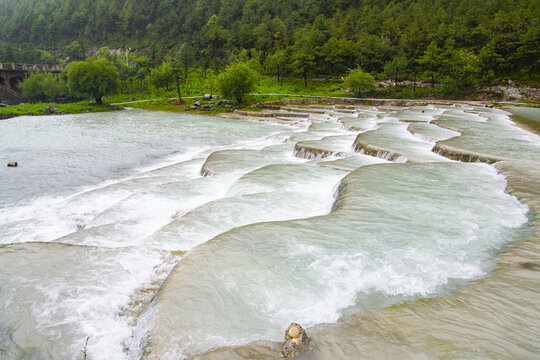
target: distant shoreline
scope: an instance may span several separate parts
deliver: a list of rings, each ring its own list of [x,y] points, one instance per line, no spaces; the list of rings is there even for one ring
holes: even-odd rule
[[[501,106],[514,114],[513,118],[537,134],[540,132],[540,119],[531,118],[526,112],[510,110],[515,107],[521,107],[536,108],[537,104],[520,103],[516,102],[482,101],[435,99],[397,99],[375,98],[360,98],[332,96],[294,94],[249,94],[254,97],[275,97],[279,99],[259,102],[240,108],[244,110],[258,109],[267,106],[275,106],[293,104],[300,105],[321,104],[348,104],[382,106],[412,106],[466,104],[476,106],[486,106],[490,107]],[[1,109],[6,109],[10,107],[0,108],[0,121],[22,116],[62,115],[121,110],[125,105],[140,105],[134,107],[150,111],[171,111],[192,114],[200,114],[227,117],[232,117],[233,111],[213,111],[207,112],[186,110],[182,107],[175,106],[173,110],[168,104],[156,107],[144,106],[145,103],[173,101],[178,98],[163,98],[159,99],[149,99],[112,103],[98,108],[87,103],[81,107],[79,103],[72,103],[55,105],[59,107],[49,114],[43,110],[51,107],[51,103],[13,105],[13,113],[2,113]],[[198,99],[204,96],[196,96],[184,97],[181,99]],[[77,108],[67,110],[60,107],[72,106]],[[28,109],[21,110],[24,105]]]

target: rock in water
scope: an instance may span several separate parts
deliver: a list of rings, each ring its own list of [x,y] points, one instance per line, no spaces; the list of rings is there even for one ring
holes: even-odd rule
[[[18,167],[18,163],[15,161],[11,162],[10,162],[6,165],[9,167]]]
[[[284,342],[282,346],[281,355],[282,358],[289,358],[297,356],[304,352],[309,342],[309,338],[303,328],[299,324],[295,323],[291,323],[287,329],[285,335]]]

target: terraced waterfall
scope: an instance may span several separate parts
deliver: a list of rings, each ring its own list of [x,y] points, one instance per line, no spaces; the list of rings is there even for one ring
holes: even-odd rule
[[[19,168],[0,167],[0,358],[77,359],[84,349],[88,359],[277,359],[284,329],[294,320],[304,326],[313,340],[304,359],[470,358],[533,358],[540,353],[540,228],[535,216],[540,208],[540,138],[514,125],[507,111],[467,105],[391,106],[332,105],[292,106],[236,115],[237,119],[130,110],[105,114],[16,118],[0,122],[2,162],[19,161]]]

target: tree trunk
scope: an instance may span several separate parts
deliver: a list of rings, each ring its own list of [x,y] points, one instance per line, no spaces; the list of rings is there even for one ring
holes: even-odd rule
[[[431,77],[431,88],[434,89],[434,75],[432,72]]]
[[[176,88],[178,96],[178,101],[180,102],[182,101],[181,97],[180,84],[179,77],[177,77],[176,80]]]

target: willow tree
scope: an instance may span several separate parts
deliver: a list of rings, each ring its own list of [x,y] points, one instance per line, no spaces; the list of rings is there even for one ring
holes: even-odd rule
[[[96,103],[101,104],[103,96],[115,94],[119,90],[120,84],[120,78],[117,68],[106,59],[89,59],[79,62],[74,62],[68,65],[65,70],[67,74],[67,83],[70,94],[80,98],[91,97],[95,99]]]

